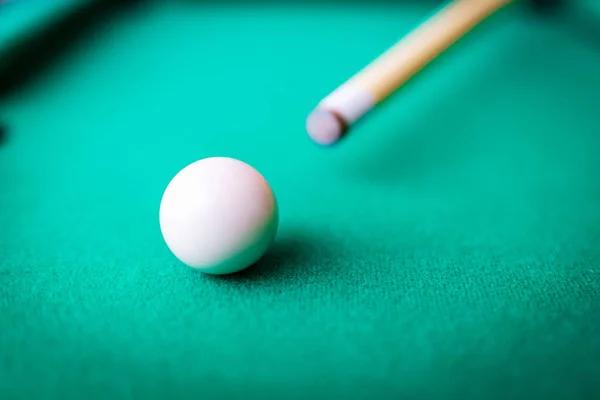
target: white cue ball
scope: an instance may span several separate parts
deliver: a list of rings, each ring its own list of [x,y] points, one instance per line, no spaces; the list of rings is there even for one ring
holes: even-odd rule
[[[189,266],[209,274],[228,274],[240,271],[250,266],[260,259],[273,242],[278,228],[278,207],[274,194],[265,178],[256,170],[244,162],[235,159],[223,157],[213,157],[196,161],[183,169],[169,182],[161,200],[159,215],[160,226],[164,240],[171,251],[178,259]]]

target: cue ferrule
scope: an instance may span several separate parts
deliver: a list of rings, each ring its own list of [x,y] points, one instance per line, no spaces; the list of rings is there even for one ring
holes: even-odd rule
[[[372,91],[369,90],[354,82],[348,82],[338,88],[320,102],[318,108],[335,112],[344,119],[347,125],[354,123],[375,106],[377,100]]]

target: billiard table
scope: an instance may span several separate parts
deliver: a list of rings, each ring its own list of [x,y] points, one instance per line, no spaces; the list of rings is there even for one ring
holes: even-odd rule
[[[506,7],[462,39],[356,125],[340,143],[325,148],[312,142],[305,132],[305,119],[317,102],[443,5],[436,1],[181,1],[85,2],[43,27],[36,21],[33,35],[6,35],[0,71],[0,273],[0,399],[83,399],[87,398],[294,399],[575,399],[600,397],[600,29],[600,2],[576,2],[579,11],[557,10],[537,11],[521,2]],[[160,199],[171,178],[187,164],[216,155],[245,161],[264,175],[276,195],[280,216],[276,241],[255,265],[237,274],[212,277],[181,264],[164,244],[158,221]]]

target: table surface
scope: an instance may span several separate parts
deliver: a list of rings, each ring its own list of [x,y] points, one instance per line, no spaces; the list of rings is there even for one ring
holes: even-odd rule
[[[5,129],[0,149],[0,387],[2,398],[79,398],[100,394],[109,398],[335,398],[535,398],[590,398],[600,390],[600,73],[600,37],[582,25],[534,15],[519,3],[508,7],[465,38],[367,118],[337,147],[319,148],[304,133],[304,118],[320,99],[430,14],[437,2],[232,2],[142,2],[112,9],[88,30],[82,30],[43,70],[0,98],[0,120]],[[281,216],[277,241],[259,264],[240,274],[215,278],[187,269],[172,256],[162,240],[158,224],[159,198],[170,179],[187,164],[208,156],[229,156],[249,162],[267,178],[278,198]],[[586,14],[600,18],[597,7]]]
[[[6,46],[10,43],[17,41],[24,36],[33,35],[38,30],[56,21],[65,15],[90,2],[90,0],[54,0],[50,1],[30,0],[0,0],[0,45]]]

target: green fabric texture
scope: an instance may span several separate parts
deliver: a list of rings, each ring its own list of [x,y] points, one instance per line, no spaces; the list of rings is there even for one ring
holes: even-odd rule
[[[432,13],[437,2],[227,2],[183,1],[141,3],[113,13],[84,34],[33,80],[0,100],[0,119],[7,133],[0,145],[0,399],[156,398],[415,399],[599,398],[600,382],[600,48],[590,32],[535,14],[519,3],[506,8],[465,38],[360,123],[340,145],[324,149],[310,142],[304,130],[305,117],[320,99]],[[246,161],[267,177],[279,201],[280,227],[275,244],[257,265],[237,275],[210,278],[177,262],[164,243],[158,225],[158,208],[163,190],[174,175],[191,162],[209,156],[228,156]]]
[[[15,44],[24,37],[34,34],[39,30],[59,19],[64,15],[75,10],[82,5],[89,2],[85,0],[56,0],[50,1],[28,0],[10,0],[7,2],[0,0],[0,43],[3,46],[0,50],[1,55],[4,47],[10,44]]]

